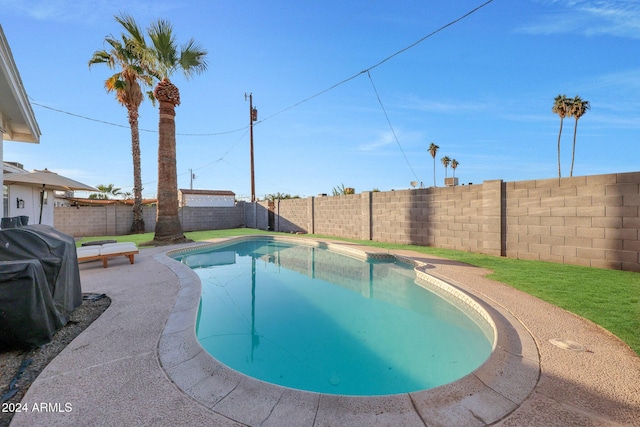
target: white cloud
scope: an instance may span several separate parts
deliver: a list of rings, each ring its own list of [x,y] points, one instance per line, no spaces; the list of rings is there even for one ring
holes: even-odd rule
[[[547,35],[573,33],[581,34],[586,36],[607,35],[635,39],[640,39],[640,3],[634,0],[539,0],[539,2],[546,5],[552,10],[543,15],[541,20],[519,28],[518,31],[529,34],[542,34]]]
[[[4,13],[11,13],[22,16],[26,16],[39,21],[68,22],[94,22],[104,19],[111,19],[112,11],[121,10],[133,15],[143,14],[155,17],[169,10],[179,7],[179,2],[167,3],[146,0],[133,2],[126,0],[8,0],[0,0],[0,9]]]
[[[453,99],[430,100],[426,99],[420,99],[414,96],[408,96],[398,102],[398,107],[424,112],[435,113],[441,113],[448,114],[452,113],[456,114],[465,113],[475,113],[493,110],[495,108],[487,103],[481,102],[465,101]]]
[[[597,85],[607,88],[620,88],[627,92],[630,90],[637,91],[640,96],[640,69],[629,69],[601,76],[596,81]]]
[[[393,132],[390,130],[384,131],[380,131],[371,141],[359,144],[357,149],[364,151],[373,152],[391,145],[393,150],[397,150],[398,141],[403,148],[403,150],[408,150],[417,142],[424,141],[424,134],[421,132],[407,132],[398,129],[394,129],[396,135],[398,139],[397,143]]]
[[[395,143],[395,139],[392,132],[388,131],[389,132],[384,132],[380,133],[376,139],[371,142],[361,144],[357,147],[362,151],[373,151],[378,149]]]

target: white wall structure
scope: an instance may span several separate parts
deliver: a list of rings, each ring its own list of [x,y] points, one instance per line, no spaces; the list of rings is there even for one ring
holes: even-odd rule
[[[39,143],[41,133],[15,63],[8,43],[0,24],[0,135],[0,165],[3,161],[3,140],[33,143]],[[7,189],[3,185],[1,173],[0,175],[0,184],[3,188],[3,197],[0,201],[0,214],[5,215],[8,209],[4,206],[5,200],[4,194]],[[9,209],[11,199],[9,195],[7,202]]]
[[[41,223],[47,225],[54,226],[54,195],[52,190],[45,190],[42,207],[42,219],[40,223],[41,188],[31,186],[13,185],[8,186],[8,217],[25,216],[29,216],[29,224],[36,224]]]
[[[235,207],[235,195],[232,191],[220,190],[202,190],[180,189],[178,191],[180,206],[183,207]]]

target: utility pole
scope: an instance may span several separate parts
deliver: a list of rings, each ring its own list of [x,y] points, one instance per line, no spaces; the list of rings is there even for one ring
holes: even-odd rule
[[[190,189],[193,190],[193,179],[196,179],[195,174],[193,174],[193,170],[191,169],[189,169],[190,175]]]
[[[249,111],[250,113],[250,157],[251,179],[251,202],[255,202],[255,188],[254,165],[254,160],[253,137],[253,122],[257,120],[257,109],[253,107],[252,102],[252,93],[246,94],[245,92],[245,102],[249,97],[250,107]]]

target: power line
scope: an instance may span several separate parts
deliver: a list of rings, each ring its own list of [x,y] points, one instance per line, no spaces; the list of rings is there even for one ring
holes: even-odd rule
[[[248,126],[244,132],[220,157],[213,161],[198,167],[192,169],[196,171],[209,167],[222,161],[229,163],[225,159],[229,153],[233,150],[244,137],[248,131]],[[144,186],[151,184],[157,184],[157,180],[149,181],[142,184]],[[178,173],[177,177],[181,177],[187,174],[189,172]],[[133,188],[132,186],[123,186],[120,188],[124,189]]]
[[[104,121],[105,120],[96,119],[81,115],[58,109],[44,105],[34,101],[32,97],[29,96],[31,104],[47,109],[57,112],[75,117],[81,118],[87,120],[93,121],[113,126],[124,128],[130,128],[130,126],[123,125],[115,123]],[[148,132],[152,132],[145,129],[138,129],[141,131]]]
[[[371,75],[369,71],[366,72],[371,82],[374,91],[378,101],[384,113],[385,117],[393,135],[396,142],[399,147],[402,154],[407,164],[417,180],[420,181],[420,180],[411,165],[399,141],[395,131],[390,120],[385,108],[381,100],[376,87],[372,79]]]
[[[97,119],[82,115],[54,108],[34,101],[33,98],[29,97],[31,104],[50,110],[75,117],[80,118],[87,120],[109,125],[122,128],[130,129],[130,126],[120,124]],[[236,129],[222,132],[210,133],[176,133],[176,136],[215,136],[228,134],[238,132],[249,128],[247,126],[240,128]],[[140,128],[139,129],[140,132],[158,133],[158,130],[152,130]]]
[[[489,0],[456,19],[444,25],[404,48],[395,52],[372,66],[337,83],[328,88],[321,91],[292,105],[273,114],[256,123],[259,123],[292,109],[325,93],[337,87],[354,79],[359,76],[368,72],[379,66],[398,55],[412,48],[447,28],[466,18],[492,2],[494,0]]]
[[[367,72],[381,65],[396,56],[412,48],[438,33],[464,19],[486,6],[494,0],[489,0],[456,19],[442,26],[436,30],[430,33],[408,46],[400,50],[389,56],[372,66],[366,70]]]
[[[223,153],[222,156],[215,160],[206,164],[193,169],[194,170],[200,170],[206,168],[223,161],[230,164],[230,163],[225,160],[225,159],[230,152],[237,146],[240,141],[244,138],[248,131],[248,127],[247,127],[242,135]],[[183,174],[178,174],[178,176],[182,176],[186,173],[181,173]]]
[[[468,17],[494,1],[488,0],[460,17],[442,26],[411,44],[404,48],[399,50],[383,59],[377,63],[319,92],[293,104],[255,123],[257,125],[261,123],[296,107],[338,87],[350,81],[363,74],[367,73],[395,57],[416,46],[436,34]],[[129,126],[122,125],[77,114],[57,109],[37,103],[32,101],[32,104],[54,111],[80,118],[105,124],[125,128],[129,128]],[[175,135],[184,136],[214,136],[228,134],[248,129],[248,125],[244,127],[227,131],[211,133],[178,133]],[[139,131],[156,133],[159,131],[153,130],[141,129]]]

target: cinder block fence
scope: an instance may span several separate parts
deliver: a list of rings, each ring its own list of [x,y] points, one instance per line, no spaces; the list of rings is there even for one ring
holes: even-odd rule
[[[272,204],[266,202],[250,203],[239,202],[234,208],[182,208],[180,216],[185,231],[232,228],[244,226],[274,231],[311,233],[357,239],[448,248],[513,258],[538,260],[640,272],[640,172],[511,182],[499,180],[486,181],[482,184],[382,192],[366,192],[350,195],[279,200]],[[55,227],[73,236],[127,234],[132,221],[131,207],[108,206],[97,208],[55,208]],[[148,230],[153,230],[155,223],[155,208],[145,208],[145,222]]]
[[[640,272],[640,172],[566,178],[510,182],[495,180],[476,185],[383,192],[366,192],[361,194],[276,201],[274,208],[274,231],[303,232],[358,239],[448,248],[513,258],[538,260]]]
[[[107,205],[105,206],[75,207],[56,207],[54,217],[54,227],[59,230],[75,237],[114,235],[125,235],[129,233],[133,220],[132,206],[122,205]],[[244,218],[245,202],[240,202],[234,207],[182,207],[179,211],[180,220],[183,226],[184,231],[195,231],[244,227]],[[155,227],[156,215],[156,206],[143,206],[143,214],[146,231],[153,231]]]

